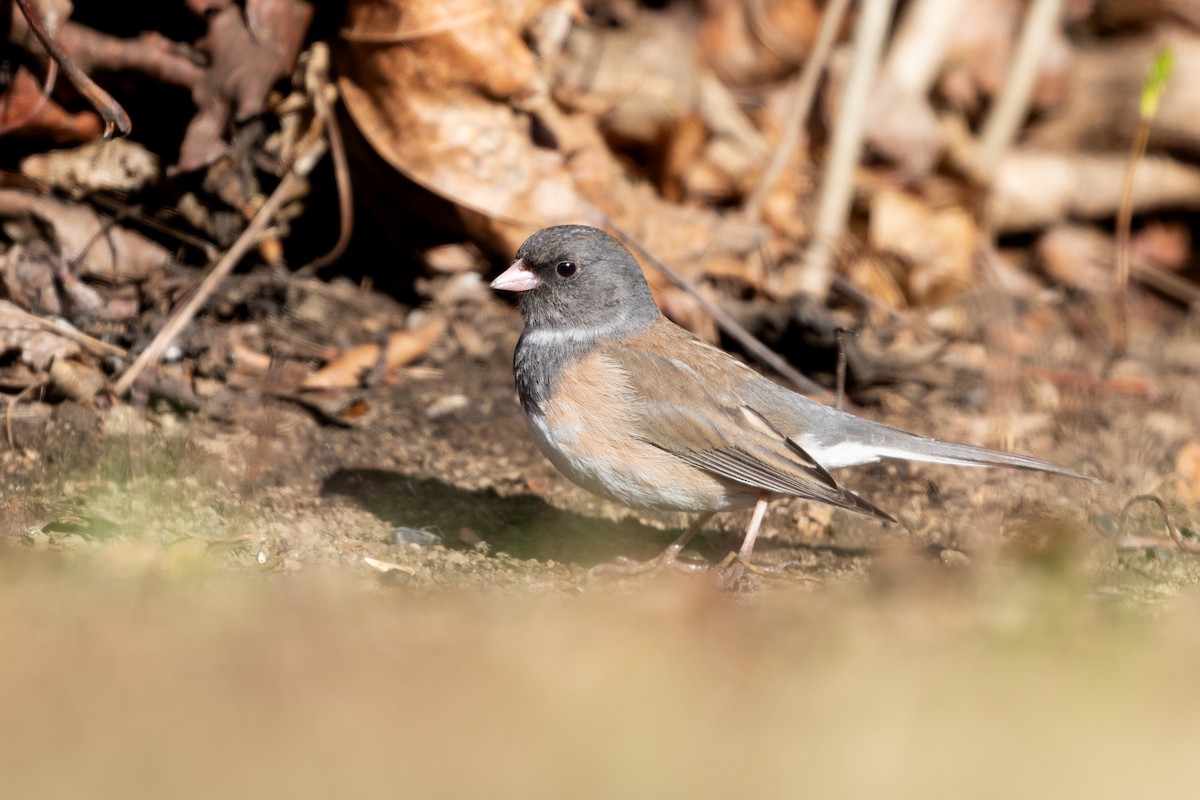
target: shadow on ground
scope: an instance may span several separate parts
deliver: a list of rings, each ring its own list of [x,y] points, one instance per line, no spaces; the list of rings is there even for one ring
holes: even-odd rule
[[[391,471],[375,469],[340,469],[328,477],[321,488],[321,496],[348,498],[392,527],[414,528],[437,533],[448,547],[469,547],[474,541],[483,540],[495,551],[506,552],[515,557],[589,566],[611,560],[620,555],[638,559],[652,558],[681,532],[677,530],[661,530],[630,520],[616,522],[589,517],[553,507],[534,495],[504,498],[492,490],[466,491],[438,481],[413,479]]]

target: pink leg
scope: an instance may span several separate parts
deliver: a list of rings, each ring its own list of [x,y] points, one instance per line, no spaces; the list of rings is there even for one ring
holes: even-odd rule
[[[763,491],[757,500],[749,526],[738,554],[739,558],[743,560],[748,560],[752,551],[767,508],[770,497],[770,492]]]
[[[770,498],[770,492],[762,491],[756,502],[753,513],[742,544],[737,553],[731,553],[718,565],[723,581],[727,587],[732,587],[747,569],[755,573],[764,574],[764,571],[752,565],[749,560],[761,526]]]

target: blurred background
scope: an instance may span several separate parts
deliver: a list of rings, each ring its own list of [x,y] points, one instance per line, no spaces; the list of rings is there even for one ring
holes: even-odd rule
[[[0,695],[0,771],[14,796],[584,795],[1062,796],[1193,792],[1200,539],[1200,88],[1200,5],[1193,0],[573,0],[348,0],[186,0],[129,9],[98,2],[0,1]],[[757,556],[774,571],[722,592],[708,577],[589,582],[586,569],[619,556],[650,558],[677,534],[682,517],[631,513],[569,485],[531,445],[510,375],[520,315],[486,286],[531,232],[568,221],[608,228],[637,254],[666,315],[812,397],[925,434],[1046,457],[1103,478],[1100,488],[1022,474],[880,464],[838,477],[901,520],[893,528],[788,499],[772,505]],[[745,527],[746,514],[714,522],[691,557],[718,560]]]

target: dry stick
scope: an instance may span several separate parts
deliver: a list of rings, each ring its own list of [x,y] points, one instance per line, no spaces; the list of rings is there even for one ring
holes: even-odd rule
[[[887,80],[903,93],[921,97],[927,96],[946,60],[948,51],[969,0],[913,0],[906,4],[889,44],[889,49],[882,71]]]
[[[789,380],[802,392],[816,395],[824,399],[830,399],[830,392],[798,371],[780,356],[772,351],[722,308],[705,297],[689,282],[670,267],[635,236],[620,226],[607,215],[597,209],[591,209],[604,225],[617,233],[637,250],[661,273],[675,286],[693,296],[697,302],[716,322],[721,329],[739,343],[745,350]]]
[[[1200,553],[1200,543],[1193,543],[1183,538],[1173,521],[1170,513],[1164,501],[1159,496],[1151,494],[1143,494],[1132,497],[1122,508],[1118,526],[1118,546],[1123,545],[1127,547],[1138,548],[1147,546],[1160,547],[1164,544],[1161,540],[1148,540],[1138,537],[1123,537],[1130,509],[1135,503],[1146,502],[1156,505],[1162,514],[1169,536],[1179,551],[1191,553]]]
[[[354,224],[354,208],[350,170],[347,156],[336,115],[336,111],[323,96],[318,99],[319,92],[314,97],[314,104],[324,116],[326,132],[329,142],[336,186],[338,194],[340,223],[339,236],[332,249],[297,270],[299,276],[308,276],[339,259],[345,252],[349,244]]]
[[[792,154],[799,145],[805,122],[809,116],[821,75],[827,62],[850,0],[831,0],[824,10],[820,29],[812,50],[807,56],[803,70],[799,75],[788,106],[783,129],[775,149],[757,184],[744,203],[743,212],[753,222],[760,218],[762,205],[782,174]]]
[[[834,134],[821,192],[813,239],[805,256],[803,268],[795,275],[791,286],[786,280],[783,288],[786,294],[806,293],[818,298],[826,297],[832,282],[834,247],[843,234],[853,200],[854,172],[860,156],[867,104],[896,0],[863,0],[854,38],[854,59],[843,92],[842,105]]]
[[[1147,120],[1140,119],[1135,133],[1120,192],[1120,201],[1115,222],[1116,228],[1114,283],[1115,311],[1112,360],[1120,359],[1128,350],[1128,287],[1130,271],[1130,246],[1133,209],[1133,186],[1136,167],[1144,155],[1149,137],[1149,125]]]
[[[17,404],[36,389],[45,385],[45,378],[28,386],[14,397],[8,400],[5,416],[5,428],[7,440],[11,450],[16,451],[15,439],[13,431],[13,412]]]
[[[98,194],[90,197],[89,201],[110,209],[115,215],[122,212],[130,219],[148,228],[173,238],[185,244],[190,245],[203,252],[208,260],[212,260],[218,257],[220,251],[215,245],[199,237],[170,226],[144,214],[140,207],[130,208],[116,200]]]
[[[963,165],[964,169],[986,191],[980,194],[986,198],[1002,158],[1011,145],[1027,115],[1041,59],[1061,17],[1064,0],[1032,0],[1024,21],[1007,80],[982,125],[979,143]],[[994,227],[991,220],[990,207],[985,198],[978,213],[980,232],[973,256],[987,266],[996,260]],[[988,378],[998,389],[1011,388],[1017,375],[1014,367],[999,373],[990,371]],[[1011,404],[1011,392],[997,391],[997,395],[1007,405]],[[987,326],[987,337],[994,344],[993,331],[1003,323]],[[1012,439],[1012,426],[1006,425],[1004,439]],[[1006,304],[1006,315],[1012,315],[1012,304]],[[1010,319],[1007,328],[1015,328],[1015,322]]]
[[[118,207],[110,218],[101,220],[101,224],[96,231],[85,243],[75,257],[68,260],[65,266],[69,274],[75,274],[79,266],[87,256],[93,247],[121,222],[130,217],[141,212],[142,208],[140,205]],[[114,246],[110,244],[109,251],[114,263],[118,260],[117,254]]]
[[[1116,222],[1116,260],[1114,278],[1116,301],[1116,324],[1114,334],[1114,359],[1124,355],[1128,346],[1128,286],[1131,269],[1130,245],[1133,210],[1134,179],[1137,166],[1144,157],[1148,143],[1151,125],[1173,66],[1172,51],[1165,48],[1159,51],[1142,88],[1138,123],[1123,178]]]
[[[112,345],[66,325],[52,320],[40,317],[17,307],[0,309],[0,318],[7,316],[18,318],[44,330],[52,332],[74,341],[86,350],[99,357],[114,357],[123,358],[127,356],[128,352],[122,348]]]
[[[69,81],[93,106],[100,114],[105,123],[104,138],[109,139],[116,135],[126,136],[131,132],[132,122],[123,108],[114,98],[101,88],[68,57],[47,32],[40,17],[27,0],[15,0],[31,29],[51,58],[58,63]]]
[[[845,350],[845,334],[856,334],[848,328],[838,327],[835,332],[837,347],[836,378],[836,397],[835,406],[836,410],[842,410],[845,402],[845,387],[847,367],[847,358]]]
[[[1037,75],[1038,66],[1053,33],[1059,23],[1064,0],[1034,0],[1024,23],[1009,76],[996,102],[983,125],[978,149],[971,168],[977,181],[985,185],[989,184],[1002,157],[1009,147],[1026,116]]]
[[[1200,285],[1169,271],[1141,259],[1137,259],[1130,262],[1131,274],[1141,282],[1163,294],[1173,297],[1181,302],[1191,305],[1200,305]]]
[[[118,397],[127,392],[147,368],[157,363],[176,336],[188,325],[222,280],[226,277],[269,226],[282,205],[294,196],[294,192],[303,185],[302,175],[307,173],[315,159],[303,157],[297,161],[296,168],[287,174],[259,210],[251,222],[230,248],[212,268],[188,299],[177,310],[146,348],[114,384],[113,391]]]

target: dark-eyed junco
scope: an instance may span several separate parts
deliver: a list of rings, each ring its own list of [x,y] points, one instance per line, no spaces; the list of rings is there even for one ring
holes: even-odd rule
[[[542,453],[572,481],[599,495],[636,508],[697,512],[703,515],[649,567],[669,566],[689,538],[716,512],[756,506],[737,559],[746,566],[770,495],[788,495],[816,501],[894,522],[893,517],[839,485],[829,470],[892,459],[972,466],[1006,466],[1084,478],[1088,476],[1044,460],[928,438],[836,410],[784,388],[666,319],[659,311],[637,262],[622,244],[601,230],[579,224],[542,229],[522,245],[512,266],[490,284],[495,289],[518,292],[525,326],[514,355],[515,379],[528,424]]]

